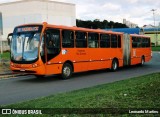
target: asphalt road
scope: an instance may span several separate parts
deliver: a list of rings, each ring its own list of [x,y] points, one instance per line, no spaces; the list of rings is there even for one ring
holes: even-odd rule
[[[128,79],[134,77],[152,73],[156,72],[160,72],[160,53],[156,52],[157,53],[153,53],[153,57],[151,61],[147,63],[146,62],[144,66],[136,66],[121,68],[117,71],[115,72],[111,72],[108,70],[93,71],[82,73],[80,73],[74,74],[72,78],[68,80],[61,80],[56,77],[58,76],[53,76],[47,77],[43,79],[38,79],[33,76],[23,76],[15,78],[8,79],[4,79],[0,80],[0,105],[3,105],[15,103],[23,101],[37,98],[51,95],[80,89],[94,86],[102,84],[109,83],[121,80]]]

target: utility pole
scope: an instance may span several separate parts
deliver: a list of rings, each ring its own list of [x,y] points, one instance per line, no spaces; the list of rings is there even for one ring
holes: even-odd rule
[[[156,40],[155,46],[157,46],[158,42],[157,41],[156,31],[155,22],[155,13],[156,9],[152,9],[151,11],[153,12],[153,16],[154,24],[154,32],[155,36],[154,34],[154,40]]]

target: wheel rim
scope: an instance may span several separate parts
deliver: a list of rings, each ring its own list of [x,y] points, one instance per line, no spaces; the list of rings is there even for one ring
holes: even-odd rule
[[[143,65],[144,63],[144,59],[142,58],[141,64]]]
[[[115,62],[113,62],[113,70],[116,70],[117,68],[117,63]]]
[[[63,69],[63,73],[66,77],[70,76],[71,72],[71,71],[70,67],[67,66]]]

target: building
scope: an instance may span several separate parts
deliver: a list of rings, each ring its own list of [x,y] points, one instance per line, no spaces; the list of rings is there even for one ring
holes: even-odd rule
[[[47,0],[20,0],[22,1],[17,1],[13,2],[0,4],[0,12],[2,12],[3,26],[3,32],[4,38],[10,32],[12,32],[14,27],[21,24],[32,23],[38,23],[47,22],[52,24],[61,25],[76,26],[76,17],[75,4],[58,2]]]
[[[38,23],[47,22],[51,24],[59,25],[76,26],[76,8],[75,4],[58,2],[54,1],[46,0],[20,0],[22,1],[17,1],[13,2],[5,3],[0,4],[0,11],[2,15],[2,19],[1,18],[0,21],[2,20],[2,26],[0,26],[1,28],[3,25],[2,31],[3,33],[1,37],[4,40],[6,40],[7,34],[13,32],[14,27],[21,24],[34,23]]]
[[[138,27],[138,25],[129,21],[128,21],[125,19],[123,19],[123,24],[124,24],[130,28],[134,28]]]
[[[152,45],[154,45],[159,46],[160,44],[160,27],[156,27],[154,28],[145,28],[143,29],[144,35],[150,36],[151,38]]]

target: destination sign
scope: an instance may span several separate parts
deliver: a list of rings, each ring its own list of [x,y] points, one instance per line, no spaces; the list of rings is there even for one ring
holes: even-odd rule
[[[17,32],[23,32],[34,31],[38,31],[39,29],[39,27],[37,26],[33,27],[23,27],[17,28]]]

